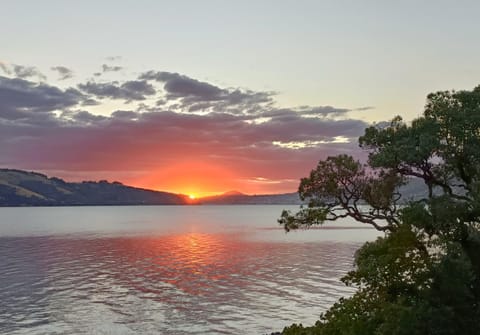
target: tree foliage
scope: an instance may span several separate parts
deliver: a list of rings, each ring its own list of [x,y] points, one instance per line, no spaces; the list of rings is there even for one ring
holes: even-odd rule
[[[369,151],[368,162],[364,164],[347,155],[330,157],[320,162],[307,178],[302,179],[299,188],[300,197],[309,203],[297,213],[283,212],[279,221],[287,231],[348,217],[369,225],[385,233],[382,237],[361,247],[355,256],[355,268],[342,279],[345,284],[359,288],[352,297],[341,299],[323,315],[314,326],[293,325],[284,329],[283,334],[353,334],[480,334],[480,106],[480,86],[470,91],[443,91],[428,95],[424,115],[407,124],[398,115],[386,126],[375,125],[367,128],[359,140],[360,147]],[[416,178],[424,182],[426,193],[419,199],[404,199],[399,191],[401,186]]]

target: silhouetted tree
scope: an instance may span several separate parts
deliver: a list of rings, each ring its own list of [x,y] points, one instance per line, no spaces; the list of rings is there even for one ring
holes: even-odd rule
[[[287,231],[348,217],[372,226],[385,234],[373,242],[365,243],[355,255],[355,268],[341,280],[347,284],[359,288],[352,297],[341,299],[320,318],[316,325],[309,327],[293,325],[284,329],[283,334],[410,334],[480,334],[480,86],[470,91],[445,91],[429,94],[423,116],[408,124],[396,116],[388,126],[370,126],[359,140],[360,147],[370,151],[366,165],[349,156],[341,155],[321,161],[308,177],[301,180],[299,191],[301,198],[308,201],[308,205],[297,213],[283,212],[279,221]],[[426,196],[420,199],[403,199],[398,188],[416,177],[425,183]]]

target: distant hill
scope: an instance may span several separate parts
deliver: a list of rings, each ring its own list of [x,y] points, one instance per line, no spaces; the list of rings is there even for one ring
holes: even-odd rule
[[[261,205],[274,204],[281,204],[285,205],[296,204],[301,204],[301,201],[299,197],[298,193],[273,194],[263,195],[246,195],[236,191],[231,191],[225,193],[221,195],[205,197],[198,199],[197,202],[199,204],[210,204],[225,205],[248,204],[257,204]]]
[[[44,174],[13,169],[0,169],[0,206],[72,206],[95,205],[163,205],[212,204],[301,204],[297,193],[265,195],[246,195],[237,191],[227,192],[221,195],[202,198],[192,201],[189,196],[137,188],[124,185],[119,182],[108,182],[104,180],[100,181],[68,182],[56,177],[49,177]]]
[[[245,195],[244,193],[234,190],[233,191],[229,191],[222,194],[220,195],[222,196],[226,196],[241,195]]]
[[[297,193],[251,195],[247,195],[237,191],[232,191],[219,195],[200,198],[193,201],[185,195],[142,189],[124,185],[119,182],[98,181],[70,182],[54,177],[48,177],[40,173],[11,169],[0,169],[0,206],[71,206],[94,205],[185,205],[189,204],[240,205],[249,205],[253,204],[264,205],[276,204],[283,205],[293,205],[302,203]],[[402,202],[424,198],[427,194],[427,190],[423,182],[418,179],[413,179],[399,189],[402,194]]]
[[[154,191],[126,186],[118,182],[111,183],[106,181],[93,182],[91,181],[76,183],[70,183],[58,178],[53,177],[51,178],[39,173],[10,169],[0,169],[0,206],[57,206],[80,205],[180,205],[188,203],[187,196],[164,192]]]
[[[298,193],[273,194],[257,195],[249,195],[243,194],[237,191],[232,191],[219,195],[206,197],[198,199],[195,203],[202,204],[229,205],[252,204],[269,204],[292,205],[300,205],[302,202],[299,197]],[[412,178],[404,185],[399,188],[402,197],[399,203],[403,204],[411,200],[418,200],[427,197],[428,191],[423,181],[417,178]],[[438,193],[438,189],[433,192]]]

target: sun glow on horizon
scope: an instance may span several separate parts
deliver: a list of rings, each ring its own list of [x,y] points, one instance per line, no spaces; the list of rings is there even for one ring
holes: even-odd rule
[[[253,177],[239,172],[234,168],[227,166],[222,166],[215,163],[198,160],[192,159],[174,163],[155,168],[129,181],[130,184],[139,187],[160,191],[173,193],[181,195],[191,202],[195,202],[202,198],[219,195],[233,191],[237,191],[246,194],[270,194],[294,192],[298,184],[297,179],[291,179],[274,176],[270,177],[260,173],[260,177]]]
[[[191,200],[196,200],[203,197],[222,193],[231,189],[238,189],[240,185],[238,185],[238,173],[232,169],[213,163],[199,160],[192,159],[165,165],[154,169],[135,181],[135,184],[144,186],[146,188],[186,195]]]

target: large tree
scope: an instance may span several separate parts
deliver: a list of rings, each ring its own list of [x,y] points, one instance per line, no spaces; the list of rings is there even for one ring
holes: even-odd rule
[[[307,178],[302,179],[299,188],[300,197],[309,203],[297,213],[283,212],[279,221],[287,231],[350,217],[384,232],[384,236],[361,247],[355,256],[355,268],[342,279],[346,284],[359,288],[352,297],[342,298],[311,327],[295,325],[285,328],[284,334],[480,334],[480,86],[470,91],[444,91],[429,94],[423,116],[407,123],[397,116],[390,123],[370,126],[359,140],[360,147],[369,151],[368,161],[364,164],[347,155],[330,157],[320,162]],[[421,180],[425,186],[424,196],[412,198],[402,197],[401,186],[412,182],[415,178]]]

